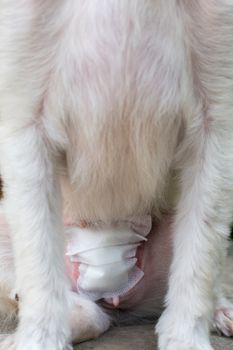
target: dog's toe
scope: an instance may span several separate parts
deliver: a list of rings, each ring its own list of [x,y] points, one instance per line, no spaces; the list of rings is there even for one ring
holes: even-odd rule
[[[233,336],[233,304],[232,307],[220,307],[215,311],[214,318],[214,326],[218,333],[222,334],[229,337]]]
[[[14,335],[2,335],[0,338],[0,350],[16,350],[15,339]]]

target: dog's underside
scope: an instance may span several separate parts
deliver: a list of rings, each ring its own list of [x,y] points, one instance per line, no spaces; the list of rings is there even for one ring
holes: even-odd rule
[[[232,218],[233,138],[233,2],[229,0],[166,1],[160,0],[104,0],[100,3],[95,0],[47,1],[0,0],[0,168],[4,183],[4,208],[10,228],[14,259],[14,278],[10,281],[2,277],[2,297],[18,294],[19,298],[19,325],[15,334],[8,337],[1,346],[10,350],[71,350],[70,338],[80,341],[99,335],[109,327],[110,319],[100,306],[72,292],[66,274],[64,256],[64,229],[62,217],[69,217],[74,222],[102,222],[108,225],[117,220],[124,220],[131,216],[152,215],[155,222],[163,222],[163,213],[173,209],[171,263],[165,300],[165,309],[157,325],[159,350],[212,350],[209,340],[209,327],[215,308],[221,320],[221,332],[232,334],[232,307],[223,294],[221,279],[228,244],[229,226]],[[178,182],[178,194],[175,201],[170,201],[170,193],[174,191],[174,182]],[[158,285],[154,282],[149,310],[154,309],[153,299]],[[155,249],[150,260],[151,267],[158,253]],[[146,311],[139,308],[140,314],[145,315]]]

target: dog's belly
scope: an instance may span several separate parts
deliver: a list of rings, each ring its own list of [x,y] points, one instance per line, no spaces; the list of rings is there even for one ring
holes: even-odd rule
[[[172,257],[172,233],[171,231],[172,215],[167,215],[159,222],[154,224],[148,237],[148,241],[144,245],[144,250],[142,254],[142,269],[144,273],[144,276],[140,282],[127,294],[124,297],[120,298],[119,307],[121,309],[145,309],[150,315],[150,310],[146,306],[151,306],[151,314],[158,310],[163,308],[164,299],[166,291],[170,265]]]

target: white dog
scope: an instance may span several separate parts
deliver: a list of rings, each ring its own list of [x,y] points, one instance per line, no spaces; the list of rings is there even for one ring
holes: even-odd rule
[[[222,295],[216,286],[225,254],[232,212],[233,150],[233,1],[229,0],[101,0],[0,0],[0,165],[5,187],[5,210],[12,233],[15,269],[14,289],[19,297],[19,326],[15,335],[8,338],[2,348],[12,350],[59,350],[70,349],[70,318],[77,341],[99,334],[109,327],[109,318],[93,301],[71,292],[65,269],[62,209],[69,218],[76,235],[80,230],[75,223],[87,222],[99,232],[111,232],[112,239],[125,237],[121,232],[127,232],[131,246],[134,221],[151,214],[155,220],[167,206],[166,192],[175,169],[178,174],[180,193],[172,225],[173,253],[165,310],[157,326],[160,350],[211,350],[208,331],[216,297]],[[149,264],[157,253],[154,249]],[[118,305],[118,299],[114,299],[114,306]],[[134,244],[139,245],[139,237]]]

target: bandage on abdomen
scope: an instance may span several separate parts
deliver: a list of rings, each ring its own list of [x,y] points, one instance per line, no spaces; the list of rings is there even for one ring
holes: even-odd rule
[[[94,300],[114,298],[124,295],[140,281],[143,276],[143,272],[137,265],[137,249],[146,238],[151,228],[151,220],[150,216],[145,216],[141,218],[131,219],[120,222],[116,225],[109,227],[95,225],[86,228],[74,227],[67,228],[67,250],[66,255],[70,262],[75,266],[77,281],[73,283],[74,287],[79,294]]]

